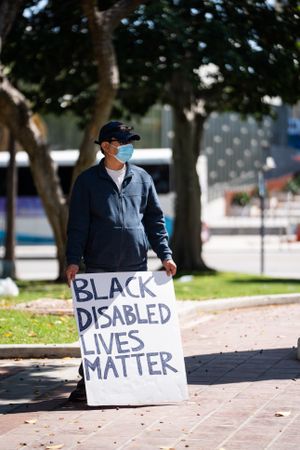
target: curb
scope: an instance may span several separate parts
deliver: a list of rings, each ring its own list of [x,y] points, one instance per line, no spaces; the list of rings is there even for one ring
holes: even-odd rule
[[[300,293],[298,294],[282,294],[254,296],[238,297],[210,300],[199,301],[191,300],[177,301],[177,309],[179,321],[181,328],[186,323],[198,318],[206,312],[212,312],[243,308],[287,304],[300,303]],[[69,344],[4,344],[0,345],[0,359],[21,358],[62,358],[66,357],[81,358],[79,342]],[[299,360],[300,358],[300,341],[299,343]]]
[[[0,345],[0,359],[5,359],[18,358],[22,359],[37,358],[63,358],[67,357],[80,358],[80,350],[79,343],[76,342],[71,344],[8,344],[4,344]]]
[[[196,304],[192,310],[192,306],[189,312],[187,309],[186,313],[203,312],[210,312],[234,309],[239,308],[255,307],[259,306],[278,305],[300,303],[300,293],[298,294],[292,293],[294,294],[276,294],[272,295],[250,296],[236,297],[212,300],[197,301],[187,300],[185,302],[193,303]]]

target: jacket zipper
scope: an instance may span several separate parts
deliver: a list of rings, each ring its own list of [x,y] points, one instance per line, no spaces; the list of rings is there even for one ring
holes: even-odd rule
[[[123,190],[123,184],[126,178],[126,174],[121,185],[121,187],[119,193],[119,204],[121,212],[120,217],[121,215],[121,223],[122,227],[121,232],[120,246],[119,257],[118,269],[120,269],[121,261],[122,246],[123,242],[124,232],[124,213]]]
[[[119,195],[119,207],[121,223],[121,236],[120,241],[119,258],[117,270],[118,269],[120,268],[121,260],[121,256],[123,240],[124,228],[124,221],[123,206],[121,190],[118,195]]]
[[[120,191],[114,180],[110,177],[109,176],[110,181],[113,185],[114,186],[116,191],[117,191],[118,199],[119,213],[119,217],[121,220],[121,227],[122,225],[121,231],[120,248],[119,255],[120,255],[117,267],[116,268],[116,272],[119,269],[121,260],[121,252],[123,237],[123,231],[124,225],[123,227],[124,221],[124,217],[122,205],[122,195],[121,197],[122,185]]]

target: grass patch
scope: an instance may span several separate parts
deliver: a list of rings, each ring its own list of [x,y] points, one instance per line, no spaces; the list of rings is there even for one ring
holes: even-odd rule
[[[176,296],[179,299],[203,300],[207,299],[262,295],[300,293],[300,280],[275,278],[263,276],[257,276],[223,272],[218,272],[210,274],[193,274],[193,278],[186,282],[180,282],[181,273],[174,281]],[[74,317],[66,316],[38,315],[27,312],[10,310],[2,310],[0,320],[0,344],[43,343],[71,343],[78,339],[75,321]],[[16,298],[9,298],[1,297],[0,306],[7,306],[22,302],[26,302],[45,297],[46,298],[67,299],[71,297],[71,292],[66,284],[46,281],[19,281],[20,296]]]
[[[26,312],[10,310],[1,310],[0,327],[0,344],[32,344],[36,343],[43,344],[49,344],[70,343],[75,342],[78,338],[76,327],[75,318],[71,316],[37,315]]]
[[[202,274],[193,274],[192,281],[180,282],[180,274],[174,281],[176,296],[179,299],[203,300],[207,299],[262,295],[300,293],[300,280],[268,277],[266,276],[258,276],[234,273],[221,272],[204,275]]]
[[[0,306],[8,306],[14,304],[36,300],[42,298],[71,299],[71,291],[66,283],[60,283],[53,281],[33,281],[22,280],[15,282],[18,286],[19,290],[19,297],[6,297],[4,296],[0,298]]]
[[[296,293],[300,292],[300,280],[269,277],[265,276],[259,276],[225,272],[215,272],[217,273],[204,274],[194,273],[191,281],[181,283],[180,278],[183,274],[178,275],[174,280],[175,291],[177,299],[188,299],[203,300],[207,299],[243,296],[279,294]],[[17,281],[20,292],[19,297],[0,297],[0,306],[7,306],[23,302],[27,302],[42,298],[71,299],[71,291],[65,283],[60,283],[48,281]]]

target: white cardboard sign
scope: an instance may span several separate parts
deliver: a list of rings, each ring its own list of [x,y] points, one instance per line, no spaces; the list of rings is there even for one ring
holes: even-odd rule
[[[164,271],[158,272],[130,272],[83,274],[77,275],[72,285],[73,304],[79,335],[87,395],[88,405],[122,405],[155,404],[183,401],[188,398],[186,375],[179,326],[175,302],[175,296],[172,277],[167,276]]]

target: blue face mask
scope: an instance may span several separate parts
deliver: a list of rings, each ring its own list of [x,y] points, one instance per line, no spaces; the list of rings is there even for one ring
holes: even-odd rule
[[[115,156],[120,162],[125,163],[129,161],[132,156],[134,149],[133,145],[129,143],[130,144],[127,144],[116,147],[118,150],[117,154]]]

